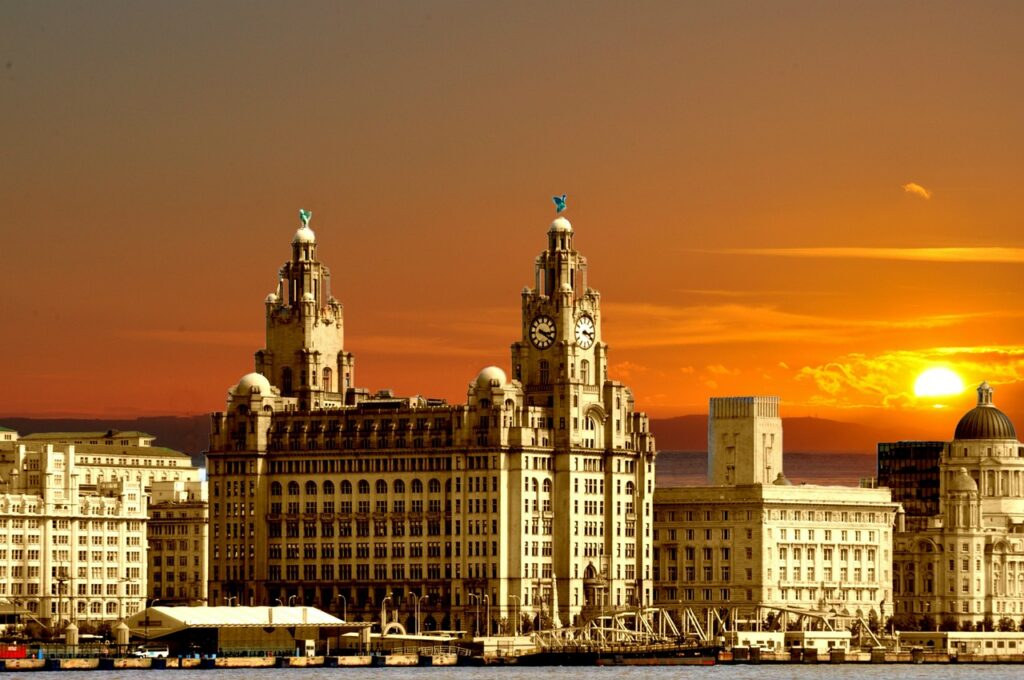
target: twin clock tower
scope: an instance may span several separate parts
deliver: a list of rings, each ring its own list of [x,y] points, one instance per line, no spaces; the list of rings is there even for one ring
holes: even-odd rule
[[[552,223],[548,232],[548,247],[536,258],[534,288],[524,288],[522,295],[522,340],[513,344],[511,353],[513,376],[525,385],[530,405],[549,407],[557,420],[553,423],[556,447],[580,446],[601,449],[615,434],[605,427],[613,408],[604,398],[607,379],[607,345],[601,341],[600,294],[587,286],[587,261],[573,248],[573,228],[566,218],[560,216]]]

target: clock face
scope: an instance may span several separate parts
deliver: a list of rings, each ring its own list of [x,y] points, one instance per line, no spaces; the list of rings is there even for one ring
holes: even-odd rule
[[[537,316],[531,324],[529,334],[531,342],[539,349],[544,349],[550,347],[553,343],[556,337],[556,330],[554,321],[549,316]]]
[[[593,345],[596,335],[595,324],[593,320],[590,316],[584,315],[577,320],[575,328],[575,339],[577,344],[583,349],[588,349]]]

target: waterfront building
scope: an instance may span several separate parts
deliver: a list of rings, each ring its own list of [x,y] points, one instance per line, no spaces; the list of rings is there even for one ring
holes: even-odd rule
[[[32,619],[51,627],[70,621],[98,623],[115,621],[140,610],[144,602],[146,577],[145,547],[146,531],[146,504],[141,484],[134,480],[120,479],[95,483],[90,490],[81,488],[75,446],[12,441],[0,451],[0,597],[26,609]]]
[[[897,505],[891,501],[888,489],[792,484],[783,473],[783,435],[777,397],[725,397],[710,400],[708,486],[658,489],[655,494],[655,550],[654,557],[655,605],[685,605],[700,609],[771,607],[868,617],[872,611],[883,618],[892,612],[891,575],[891,540]]]
[[[206,481],[154,481],[150,492],[148,534],[148,597],[168,605],[201,603],[206,601],[206,586],[208,579],[208,489]]]
[[[877,447],[877,484],[891,489],[893,501],[901,504],[905,515],[905,526],[907,530],[917,530],[925,527],[929,518],[939,514],[939,465],[941,456],[946,446],[946,442],[936,441],[899,441],[879,443]]]
[[[63,447],[73,445],[76,453],[76,464],[80,478],[79,482],[82,489],[91,490],[101,483],[118,480],[137,482],[148,493],[153,483],[159,481],[199,481],[200,473],[188,454],[168,448],[154,445],[155,437],[145,432],[109,430],[101,432],[49,432],[33,433],[21,436],[19,441],[28,444],[52,444]]]
[[[1014,426],[1008,417],[994,405],[993,389],[985,381],[977,388],[978,404],[958,421],[953,439],[944,445],[938,467],[939,501],[937,511],[923,525],[907,526],[895,535],[894,587],[898,614],[921,619],[946,627],[981,626],[990,630],[1006,618],[1016,625],[1024,614],[1024,446],[1017,440]]]
[[[155,436],[144,432],[111,430],[99,431],[33,433],[22,436],[14,433],[9,441],[0,441],[0,450],[15,450],[17,444],[38,452],[50,447],[73,454],[77,486],[81,494],[94,494],[120,482],[141,487],[149,520],[158,519],[155,524],[142,527],[152,537],[157,532],[158,554],[167,549],[168,554],[151,555],[145,537],[142,542],[143,558],[151,567],[158,560],[161,568],[142,570],[139,574],[148,574],[148,581],[137,576],[125,577],[121,596],[133,612],[139,607],[133,596],[159,598],[169,601],[195,602],[206,598],[207,530],[205,482],[187,454],[154,444]],[[166,581],[167,558],[175,560],[175,567],[188,566],[187,570],[173,569],[177,581],[186,573],[188,579],[170,586]],[[178,503],[173,521],[168,522],[167,510],[153,509],[154,504]],[[81,579],[75,588],[91,593],[93,589],[92,569],[87,580]],[[189,536],[177,535],[173,545],[166,537],[168,531],[181,531],[187,523]],[[105,593],[107,584],[99,584]]]
[[[631,390],[607,375],[608,347],[603,340],[600,294],[588,286],[586,259],[574,248],[574,230],[561,216],[549,226],[545,248],[536,260],[533,285],[523,289],[521,328],[511,348],[510,376],[499,367],[484,368],[468,385],[466,404],[452,405],[440,400],[369,392],[354,385],[354,357],[343,349],[343,306],[330,294],[328,270],[316,257],[317,239],[305,220],[292,241],[290,258],[281,269],[275,291],[265,299],[266,345],[255,355],[255,369],[230,389],[225,412],[213,414],[208,473],[211,487],[210,602],[236,598],[246,604],[295,603],[320,606],[356,618],[400,611],[407,629],[439,628],[491,632],[521,616],[565,623],[602,608],[635,606],[651,602],[651,532],[655,450],[646,415],[635,411]]]

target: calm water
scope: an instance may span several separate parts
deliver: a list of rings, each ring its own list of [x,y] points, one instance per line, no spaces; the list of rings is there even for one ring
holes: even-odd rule
[[[951,680],[972,678],[988,680],[1015,679],[1024,677],[1024,665],[872,665],[851,663],[842,665],[722,665],[711,667],[647,667],[615,668],[605,667],[567,668],[557,667],[535,668],[498,667],[432,668],[370,668],[348,669],[331,668],[287,669],[189,670],[79,672],[34,672],[17,674],[26,680],[87,680],[93,677],[104,680],[292,680],[534,680],[542,673],[546,680],[578,680],[584,672],[590,680],[749,680],[778,679],[811,680],[882,680],[891,678],[898,680]]]

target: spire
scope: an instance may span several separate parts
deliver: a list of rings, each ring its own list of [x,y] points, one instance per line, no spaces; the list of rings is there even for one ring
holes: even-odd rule
[[[978,395],[978,406],[994,406],[993,397],[994,389],[984,380],[977,389]]]

